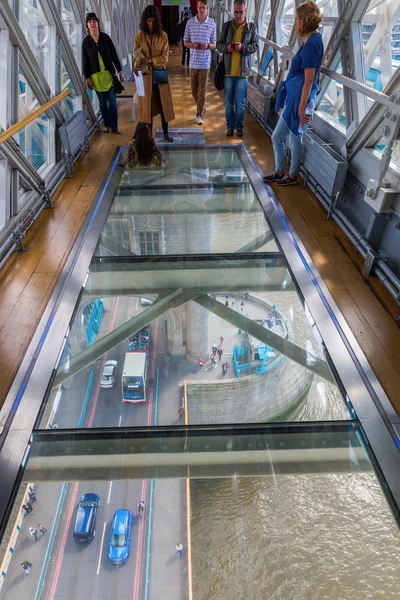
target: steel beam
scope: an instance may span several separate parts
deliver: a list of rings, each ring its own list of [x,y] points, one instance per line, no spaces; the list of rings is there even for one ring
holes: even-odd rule
[[[145,310],[96,342],[91,346],[82,352],[70,359],[70,364],[68,372],[66,373],[59,370],[53,382],[53,386],[56,387],[68,378],[82,370],[109,351],[127,339],[133,334],[152,322],[171,308],[175,308],[188,301],[188,297],[181,288],[158,298],[154,303]]]
[[[142,257],[117,259],[107,258],[96,259],[92,263],[89,277],[85,289],[85,294],[96,297],[117,296],[117,295],[140,296],[148,294],[162,294],[174,289],[183,289],[197,294],[206,293],[214,293],[218,291],[246,291],[287,289],[285,283],[288,274],[284,261],[278,254],[271,253],[272,258],[226,260],[222,258],[215,260],[188,260],[183,257],[179,261],[159,260],[146,264],[146,269]]]
[[[237,328],[250,334],[252,337],[273,348],[282,354],[331,383],[336,383],[327,362],[317,357],[309,352],[286,339],[276,334],[245,316],[217,301],[207,295],[199,295],[193,300],[225,321]]]

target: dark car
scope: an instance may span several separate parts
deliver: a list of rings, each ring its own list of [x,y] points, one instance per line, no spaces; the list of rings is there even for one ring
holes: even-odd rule
[[[119,509],[114,514],[111,525],[110,534],[108,541],[108,555],[111,561],[115,564],[122,564],[126,562],[130,554],[130,545],[132,532],[133,518],[132,512],[127,509]]]
[[[100,503],[99,497],[93,493],[89,493],[82,496],[79,503],[76,518],[75,527],[73,535],[75,542],[80,543],[90,543],[95,536],[95,529],[97,513]]]

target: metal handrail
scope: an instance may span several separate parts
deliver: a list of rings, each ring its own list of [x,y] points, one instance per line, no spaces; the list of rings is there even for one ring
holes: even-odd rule
[[[6,130],[0,134],[0,144],[4,143],[8,139],[17,133],[38,117],[44,113],[55,105],[63,99],[74,92],[69,88],[68,88],[45,104],[41,106],[26,117],[11,126]]]
[[[392,107],[393,104],[389,96],[370,87],[353,79],[346,76],[330,69],[323,67],[321,69],[321,73],[349,88],[366,96],[381,104],[384,104],[385,106]]]
[[[258,34],[258,38],[261,42],[262,41],[272,48],[280,52],[284,52],[284,48],[271,40],[268,39]]]

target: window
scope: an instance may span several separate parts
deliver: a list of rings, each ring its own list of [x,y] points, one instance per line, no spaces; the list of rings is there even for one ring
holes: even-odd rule
[[[343,85],[330,78],[328,84],[325,79],[324,79],[322,86],[321,95],[317,97],[317,110],[326,114],[333,120],[344,127],[346,127],[345,108],[344,102]],[[340,61],[335,71],[341,74],[342,72],[342,66]]]
[[[147,231],[139,233],[140,253],[142,255],[160,255],[159,233],[155,231]]]
[[[322,20],[321,25],[319,31],[323,39],[324,47],[328,44],[333,30],[336,25],[338,18],[339,13],[337,0],[317,0],[317,3],[321,10],[322,14]]]
[[[19,23],[23,33],[31,48],[41,70],[49,83],[51,79],[50,74],[51,57],[50,56],[50,27],[39,0],[20,0],[19,13]]]
[[[74,13],[72,7],[70,0],[61,0],[61,18],[63,25],[65,31],[70,45],[76,61],[77,61],[77,21]]]
[[[282,11],[280,15],[277,19],[276,25],[277,39],[277,43],[281,46],[288,44],[291,32],[294,24],[295,16],[295,0],[285,0],[284,5]]]
[[[377,0],[372,0],[366,12],[361,21],[361,33],[364,57],[365,83],[369,86],[379,91],[383,90],[394,72],[400,65],[400,0],[388,0],[384,2]]]
[[[20,147],[21,151],[38,172],[44,169],[49,163],[49,120],[46,114],[42,114],[15,135],[15,138]],[[19,73],[18,119],[20,120],[26,117],[39,107],[40,105],[28,83],[22,70],[20,68]]]

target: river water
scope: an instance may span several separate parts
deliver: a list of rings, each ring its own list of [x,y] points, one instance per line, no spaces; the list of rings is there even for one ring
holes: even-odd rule
[[[192,520],[193,600],[333,600],[400,599],[400,538],[398,529],[374,473],[342,473],[338,474],[283,476],[272,478],[211,479],[191,481]]]

